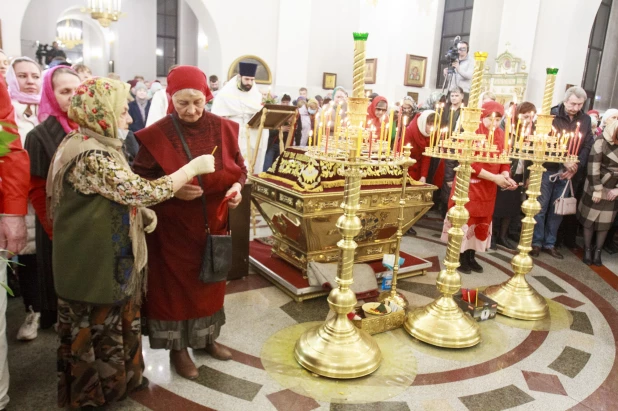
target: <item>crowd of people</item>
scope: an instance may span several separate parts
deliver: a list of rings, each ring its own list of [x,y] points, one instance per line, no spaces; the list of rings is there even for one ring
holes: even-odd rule
[[[220,213],[239,206],[250,166],[254,173],[268,170],[286,145],[307,146],[321,113],[341,105],[346,112],[348,94],[343,86],[312,98],[304,86],[294,100],[288,93],[279,98],[261,92],[255,84],[256,64],[241,61],[238,75],[224,84],[193,66],[174,66],[169,71],[166,85],[137,76],[125,83],[112,73],[96,78],[87,66],[57,63],[45,70],[34,60],[23,56],[10,60],[0,49],[0,119],[16,137],[0,165],[1,191],[0,244],[4,258],[0,262],[0,282],[7,282],[6,260],[18,255],[19,286],[27,316],[16,337],[23,341],[35,340],[39,328],[56,327],[61,342],[58,351],[59,407],[84,408],[104,406],[148,385],[141,350],[142,331],[148,336],[151,349],[168,349],[176,373],[191,380],[199,376],[188,349],[203,350],[219,360],[231,359],[230,351],[216,342],[226,318],[224,309],[225,281],[207,282],[200,280],[201,264],[208,235],[227,232],[228,221]],[[582,133],[577,163],[545,163],[531,256],[545,252],[556,258],[563,258],[558,246],[575,247],[579,228],[584,236],[584,263],[602,265],[601,252],[618,253],[613,237],[618,226],[618,110],[584,112],[585,90],[572,86],[552,112],[555,129]],[[440,128],[462,129],[461,112],[469,93],[470,67],[467,42],[457,46],[461,58],[453,67],[453,80],[446,90],[433,92],[422,104],[407,95],[395,104],[374,92],[370,97],[366,120],[378,127],[392,109],[408,118],[404,144],[410,143],[415,164],[408,170],[411,179],[439,187],[434,196],[437,209],[445,216],[455,191],[457,162],[423,157],[436,117],[435,104],[446,103]],[[513,250],[530,171],[526,162],[516,161],[503,165],[474,163],[467,208],[470,214],[461,250],[459,271],[467,274],[484,271],[474,255],[499,246]],[[482,98],[482,114],[477,133],[488,134],[492,129],[499,151],[504,140],[506,110],[525,121],[532,133],[537,109],[531,101],[504,108],[489,91]],[[265,102],[297,106],[296,120],[270,132],[260,145],[246,125]],[[577,215],[563,217],[554,211],[554,201],[564,193],[568,183],[579,201]],[[0,338],[0,410],[8,404],[8,373],[6,337]],[[0,330],[5,330],[6,294],[0,293]],[[445,219],[443,239],[450,227]]]

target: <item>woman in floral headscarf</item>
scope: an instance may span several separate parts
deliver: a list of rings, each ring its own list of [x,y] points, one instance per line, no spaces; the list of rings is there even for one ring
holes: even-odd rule
[[[100,78],[88,80],[79,86],[71,102],[68,115],[80,128],[70,133],[61,143],[52,160],[46,188],[48,199],[48,216],[53,219],[54,244],[53,255],[54,282],[58,298],[58,331],[61,342],[58,352],[59,394],[58,403],[60,407],[95,407],[124,398],[132,391],[145,387],[148,382],[142,375],[144,366],[141,352],[140,313],[141,296],[145,292],[147,252],[144,232],[152,232],[157,222],[154,212],[143,207],[166,200],[196,175],[214,171],[214,157],[207,155],[198,157],[171,174],[152,181],[143,179],[132,172],[122,152],[123,139],[131,122],[128,112],[129,85],[114,80]]]

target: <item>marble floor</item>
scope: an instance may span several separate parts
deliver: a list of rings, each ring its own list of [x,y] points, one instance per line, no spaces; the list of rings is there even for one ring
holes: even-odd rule
[[[548,300],[551,319],[532,323],[500,317],[480,323],[483,340],[477,347],[461,350],[440,349],[414,339],[401,329],[375,336],[384,356],[382,367],[372,376],[356,380],[337,381],[319,377],[306,372],[292,360],[291,349],[296,338],[309,324],[324,320],[329,313],[325,297],[297,303],[257,273],[229,283],[225,304],[227,320],[219,341],[233,350],[233,360],[226,362],[218,361],[203,353],[192,352],[201,376],[195,381],[184,380],[171,370],[167,351],[150,349],[145,339],[143,351],[150,387],[105,410],[257,410],[298,411],[321,410],[343,411],[464,410],[618,410],[618,360],[616,353],[618,330],[618,255],[604,257],[605,267],[587,267],[579,260],[580,251],[563,250],[566,259],[560,261],[542,252],[528,278],[530,283]],[[14,338],[24,317],[21,299],[10,299],[7,314],[11,381],[9,410],[55,410],[56,396],[55,364],[57,340],[53,330],[41,331],[36,341],[21,343]],[[403,280],[399,286],[413,307],[425,305],[438,296],[435,281],[446,247],[439,239],[441,220],[432,213],[417,223],[417,237],[403,237],[402,250],[433,262],[426,275]],[[463,287],[480,288],[509,279],[511,253],[502,248],[476,257],[486,269],[482,274],[462,275]],[[268,229],[261,226],[257,236],[268,235]]]

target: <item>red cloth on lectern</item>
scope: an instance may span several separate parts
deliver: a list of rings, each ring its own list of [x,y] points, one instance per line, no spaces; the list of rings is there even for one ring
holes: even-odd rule
[[[198,280],[206,238],[205,225],[200,197],[189,202],[174,198],[152,207],[158,217],[158,226],[152,234],[147,235],[148,249],[148,291],[145,303],[146,315],[154,320],[180,321],[210,316],[222,309],[225,291],[225,281],[206,285]],[[213,224],[219,206],[229,188],[237,181],[243,186],[248,175],[238,144],[239,124],[205,112],[196,123],[188,123],[178,120],[184,136],[193,157],[212,153],[215,147],[215,172],[202,176],[209,225]],[[142,145],[135,159],[133,167],[136,173],[147,178],[155,178],[175,172],[188,161],[171,119],[167,116],[151,126],[135,134]]]

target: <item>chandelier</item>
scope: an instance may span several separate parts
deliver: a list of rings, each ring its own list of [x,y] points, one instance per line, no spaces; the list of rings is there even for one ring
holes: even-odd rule
[[[82,36],[82,29],[76,26],[72,26],[70,20],[64,20],[64,24],[60,23],[57,27],[57,41],[63,45],[68,49],[72,49],[76,46],[83,43]]]
[[[101,26],[105,28],[109,27],[111,23],[118,20],[121,14],[121,0],[88,0],[88,7],[84,11],[90,14],[93,19],[98,21]]]

